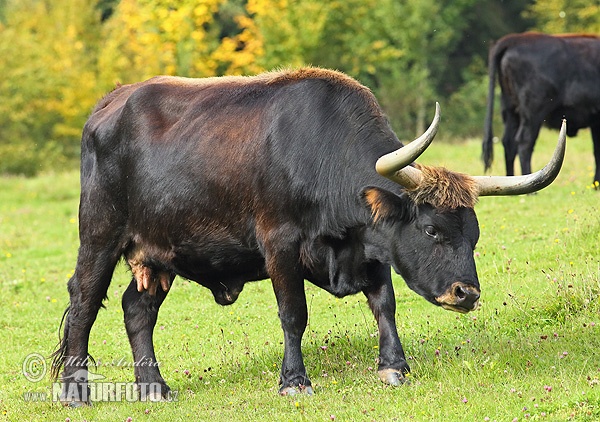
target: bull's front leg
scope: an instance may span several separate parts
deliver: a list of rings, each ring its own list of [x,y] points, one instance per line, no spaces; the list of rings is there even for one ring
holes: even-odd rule
[[[284,355],[281,369],[279,394],[284,395],[291,395],[301,392],[312,394],[311,382],[307,375],[303,360],[301,348],[302,337],[306,328],[308,316],[303,280],[301,278],[293,281],[272,279],[274,289],[278,304],[279,316],[284,334]]]
[[[280,387],[279,394],[284,395],[291,395],[301,393],[313,394],[313,390],[304,365],[301,347],[302,337],[307,326],[308,315],[303,277],[298,268],[298,254],[290,250],[284,251],[280,249],[268,255],[267,262],[267,270],[272,282],[278,305],[279,316],[284,334],[284,354],[280,376]]]
[[[370,275],[372,282],[371,286],[363,291],[367,298],[370,307],[374,315],[378,325],[379,339],[379,353],[378,375],[383,382],[393,385],[400,385],[406,381],[405,375],[411,371],[406,361],[404,352],[398,336],[395,320],[396,305],[390,271],[389,267],[380,264]]]

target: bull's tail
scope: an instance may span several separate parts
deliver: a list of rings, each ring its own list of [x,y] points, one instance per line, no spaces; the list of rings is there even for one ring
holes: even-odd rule
[[[59,377],[60,371],[64,364],[66,357],[68,342],[67,344],[68,330],[68,321],[66,321],[70,308],[70,306],[68,306],[63,314],[60,325],[59,330],[59,341],[57,347],[55,351],[52,355],[53,360],[51,368],[51,376],[53,380],[57,380]],[[62,337],[60,334],[60,332],[63,328],[64,324],[64,333]]]
[[[484,164],[484,170],[486,171],[491,167],[493,160],[493,117],[496,70],[499,64],[497,54],[497,48],[498,44],[491,46],[488,59],[488,71],[489,79],[487,103],[486,115],[484,123],[484,130],[482,146],[482,157]]]

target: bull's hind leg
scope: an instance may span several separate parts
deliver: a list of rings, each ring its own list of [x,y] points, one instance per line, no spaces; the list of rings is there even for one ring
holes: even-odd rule
[[[514,169],[514,165],[517,154],[517,143],[515,139],[519,124],[519,118],[517,114],[509,110],[503,111],[503,118],[505,125],[502,141],[504,148],[506,175],[511,176],[515,175]]]
[[[595,173],[593,182],[596,190],[600,189],[600,123],[591,126],[591,131],[593,143],[593,149],[595,160]]]
[[[92,245],[82,242],[79,251],[78,260],[75,272],[68,284],[68,289],[70,296],[70,304],[67,310],[64,322],[64,331],[59,348],[54,354],[53,375],[57,377],[61,367],[64,367],[61,379],[63,386],[60,401],[66,406],[76,407],[85,404],[91,404],[89,388],[87,383],[88,375],[87,367],[89,362],[88,353],[89,334],[104,299],[120,254],[117,249],[117,242],[108,242],[101,247],[96,244]]]
[[[134,276],[122,298],[122,304],[126,329],[132,350],[134,362],[134,372],[140,400],[158,401],[167,398],[170,390],[160,373],[159,364],[156,358],[153,343],[153,331],[155,327],[159,309],[175,276],[164,271],[153,271],[146,267],[132,268]],[[141,276],[149,279],[140,281]]]
[[[542,121],[534,118],[529,119],[521,118],[521,123],[517,132],[516,139],[518,147],[518,152],[521,168],[521,173],[524,175],[531,173],[531,160],[535,143],[541,129]]]
[[[371,269],[369,277],[372,281],[371,286],[363,291],[368,300],[368,302],[377,322],[379,334],[379,356],[378,375],[383,382],[393,385],[399,385],[405,382],[405,376],[410,370],[405,358],[405,355],[398,336],[395,320],[396,305],[389,266],[379,265]]]
[[[105,181],[100,179],[96,171],[98,166],[91,159],[96,156],[85,150],[91,142],[85,132],[82,141],[81,194],[79,213],[79,232],[80,244],[75,272],[68,284],[70,303],[65,314],[63,335],[58,349],[54,354],[52,373],[56,378],[63,366],[62,376],[63,386],[60,400],[64,405],[75,406],[90,403],[88,383],[88,347],[90,331],[107,292],[116,265],[122,254],[121,237],[126,220],[122,203],[111,195],[120,190],[115,186],[108,186]]]

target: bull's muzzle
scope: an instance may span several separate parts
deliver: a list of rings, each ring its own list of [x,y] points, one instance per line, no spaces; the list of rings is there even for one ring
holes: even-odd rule
[[[436,300],[444,309],[451,310],[456,312],[465,313],[475,310],[479,306],[480,291],[477,287],[460,282],[454,282],[444,294],[436,298]]]

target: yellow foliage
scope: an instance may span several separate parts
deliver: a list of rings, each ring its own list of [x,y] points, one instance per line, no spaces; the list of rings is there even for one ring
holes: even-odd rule
[[[99,58],[103,81],[119,80],[123,82],[132,82],[148,78],[158,74],[174,74],[199,77],[215,75],[216,66],[207,60],[217,43],[207,37],[205,26],[211,24],[215,13],[224,0],[183,0],[176,3],[162,0],[122,0],[118,5],[113,16],[105,26],[105,37],[107,43]]]

